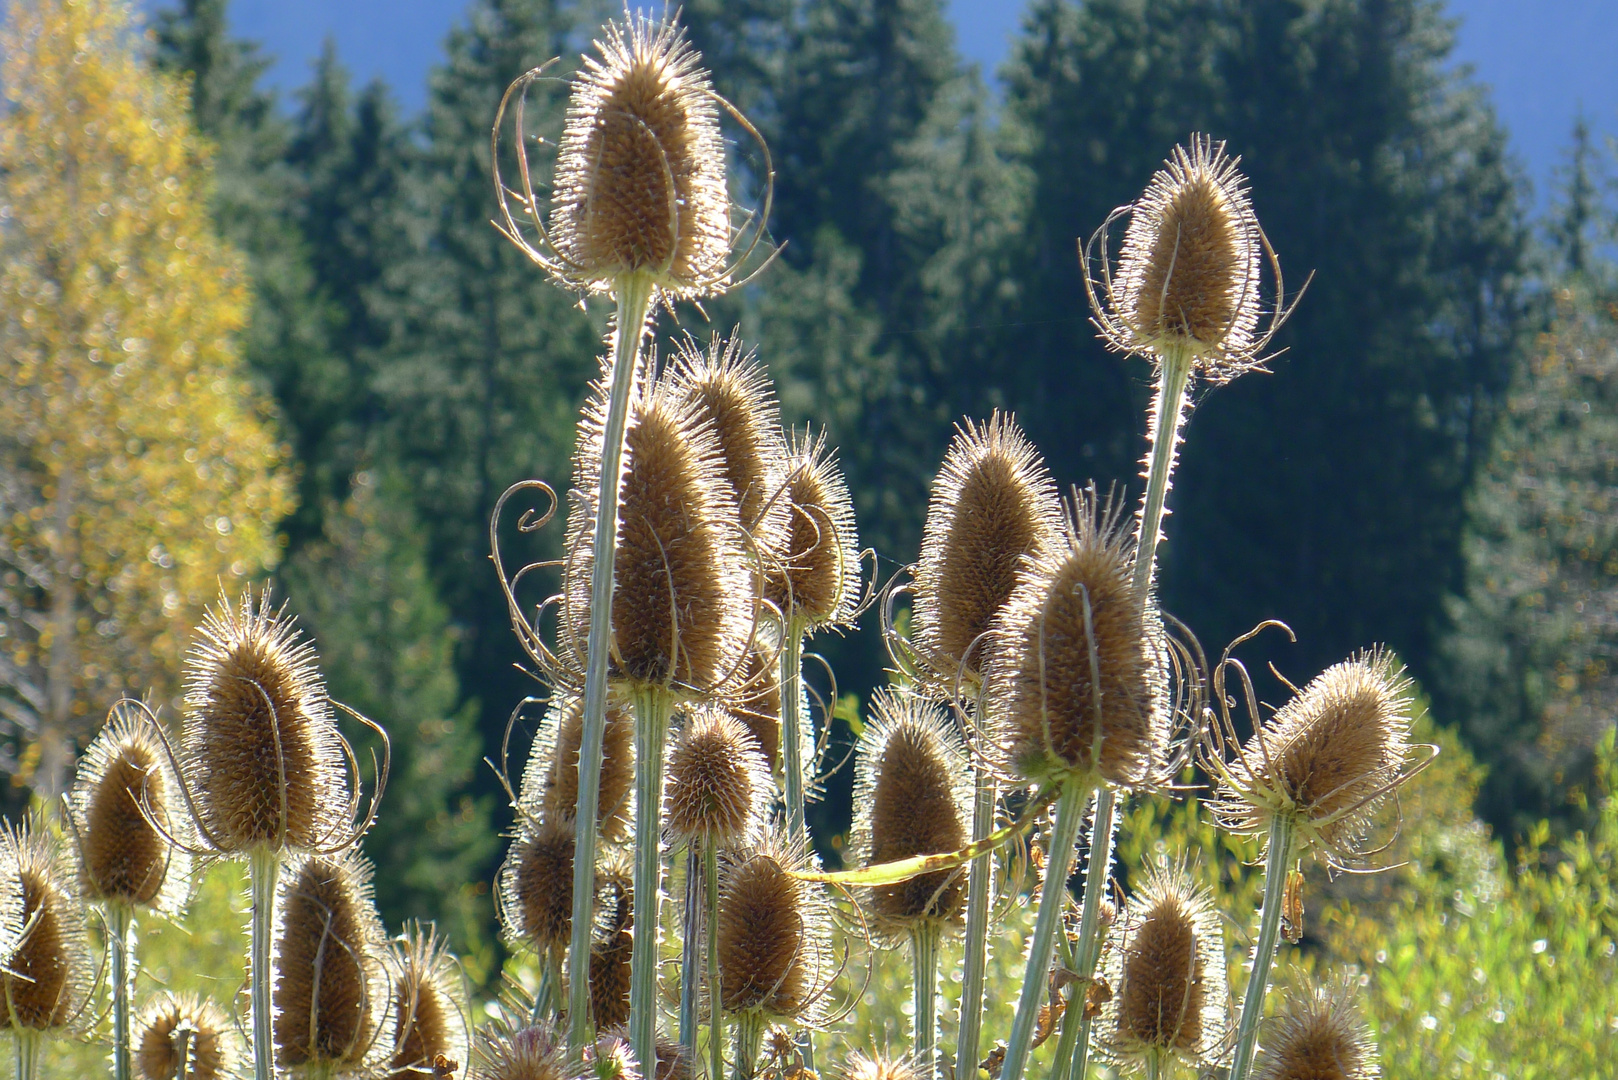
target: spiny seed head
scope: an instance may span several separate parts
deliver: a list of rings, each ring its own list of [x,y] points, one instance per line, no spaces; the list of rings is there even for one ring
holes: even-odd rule
[[[766,567],[765,595],[788,620],[808,629],[849,624],[853,617],[859,583],[857,541],[852,503],[843,475],[822,432],[813,435],[806,429],[789,437],[784,486],[780,496],[790,512],[785,541],[774,564]]]
[[[178,839],[186,839],[189,816],[180,800],[179,786],[162,745],[137,707],[119,705],[80,761],[75,785],[68,798],[69,821],[77,844],[79,895],[91,903],[153,908],[170,914],[180,911],[189,891],[190,860],[184,851],[171,845],[159,828]]]
[[[1353,859],[1373,815],[1409,774],[1406,769],[1412,720],[1411,682],[1392,654],[1374,648],[1328,668],[1304,687],[1250,738],[1233,760],[1226,763],[1215,808],[1223,825],[1238,832],[1262,832],[1276,814],[1290,814],[1297,820],[1300,847],[1320,845],[1333,859]]]
[[[666,827],[675,838],[717,850],[736,845],[760,828],[770,789],[769,776],[756,741],[742,723],[714,707],[692,709],[669,758],[665,813]]]
[[[915,856],[948,853],[963,847],[970,838],[971,783],[965,750],[938,706],[910,694],[880,691],[873,700],[874,715],[859,740],[854,800],[855,810],[854,840],[859,859],[869,865]],[[959,924],[964,910],[966,879],[963,870],[947,870],[917,876],[899,884],[874,887],[864,892],[870,925],[879,937],[902,941],[918,924],[929,922],[952,928]]]
[[[205,841],[225,855],[244,854],[255,848],[308,850],[331,846],[350,825],[352,809],[344,754],[312,646],[302,639],[284,608],[271,610],[267,592],[255,597],[249,589],[235,608],[225,596],[207,613],[186,661],[187,715],[182,729],[183,773],[194,796]]]
[[[593,1080],[639,1080],[640,1073],[627,1037],[609,1032],[598,1036],[594,1043],[583,1048],[582,1055],[583,1063]]]
[[[791,876],[808,865],[800,846],[773,835],[755,849],[735,849],[723,855],[719,866],[717,950],[721,977],[721,1006],[728,1014],[756,1010],[767,1017],[811,1022],[832,976],[828,935],[829,912],[823,896],[811,885]]]
[[[996,412],[981,428],[969,420],[958,428],[934,482],[916,573],[913,606],[916,623],[916,641],[928,681],[947,693],[956,689],[959,676],[969,691],[979,683],[988,644],[983,636],[1012,593],[1021,562],[1050,546],[1060,534],[1061,512],[1056,489],[1039,454],[1011,418]]]
[[[371,1066],[388,1009],[390,990],[382,959],[386,941],[371,896],[369,867],[361,856],[351,852],[338,856],[306,856],[289,868],[278,892],[275,916],[272,1003],[276,1063],[282,1068],[349,1073]]]
[[[438,936],[431,926],[414,925],[393,947],[392,1050],[388,1065],[390,1080],[434,1080],[434,1062],[440,1057],[461,1063],[467,1060],[466,1004],[460,971],[443,938]]]
[[[178,996],[164,991],[155,998],[138,1023],[133,1057],[136,1073],[144,1080],[172,1080],[178,1074],[183,1046],[187,1080],[216,1080],[233,1075],[237,1058],[233,1030],[222,1010],[211,1001],[188,994]]]
[[[1214,1062],[1226,1035],[1227,1019],[1224,947],[1217,914],[1206,893],[1194,887],[1182,867],[1155,867],[1148,873],[1145,886],[1129,903],[1104,972],[1113,993],[1100,1021],[1103,1043],[1114,1063],[1125,1066],[1141,1063],[1152,1054],[1175,1056],[1192,1068]]]
[[[682,27],[629,14],[622,23],[608,23],[596,47],[600,57],[587,57],[574,81],[556,164],[549,233],[567,283],[601,292],[632,273],[646,275],[661,289],[678,297],[698,297],[723,290],[731,238],[724,149],[711,82]]]
[[[633,948],[633,892],[631,871],[610,855],[597,872],[597,915],[591,942],[590,988],[593,1021],[599,1031],[628,1022],[631,985],[631,959]]]
[[[513,946],[531,945],[543,952],[565,948],[571,935],[572,881],[575,844],[575,824],[571,818],[552,821],[522,821],[500,871],[497,908],[506,941]]]
[[[627,685],[706,694],[731,677],[742,658],[754,619],[752,578],[735,524],[737,513],[712,431],[701,424],[692,408],[678,401],[665,383],[641,384],[632,398],[626,432],[614,576],[612,678]],[[595,514],[591,503],[598,488],[606,393],[600,386],[582,420],[574,487],[588,494],[569,524],[569,552],[579,552],[577,572],[570,566],[569,620],[581,668],[589,617],[588,589]]]
[[[578,1074],[570,1067],[565,1039],[544,1024],[509,1030],[497,1024],[480,1031],[476,1046],[472,1075],[480,1080],[580,1080]]]
[[[890,1058],[880,1054],[868,1056],[858,1051],[853,1051],[848,1054],[842,1073],[846,1080],[923,1080],[921,1075],[908,1058]]]
[[[659,1031],[655,1038],[657,1060],[655,1080],[690,1080],[691,1072],[690,1063],[679,1043],[668,1039]],[[619,1025],[608,1031],[607,1035],[627,1043],[629,1038],[627,1026]]]
[[[1300,985],[1287,992],[1278,1015],[1268,1021],[1253,1074],[1255,1080],[1377,1080],[1381,1072],[1372,1032],[1361,1016],[1353,983],[1345,979],[1324,986]]]
[[[579,751],[583,727],[582,699],[578,695],[563,693],[554,698],[549,711],[550,721],[542,730],[526,765],[520,798],[525,814],[550,822],[576,819]],[[599,834],[610,843],[618,843],[626,838],[633,819],[634,764],[632,711],[626,703],[614,702],[607,709],[603,732],[598,803]]]
[[[51,1034],[74,1034],[91,1020],[87,1008],[97,975],[86,936],[84,911],[67,878],[52,836],[32,821],[15,826],[7,822],[0,826],[0,881],[5,881],[7,938],[14,946],[0,971],[0,1030],[26,1030]]]
[[[1060,541],[1024,565],[1013,594],[994,622],[988,693],[995,725],[997,749],[1012,772],[1034,782],[1090,772],[1117,786],[1132,786],[1151,782],[1162,767],[1170,732],[1165,639],[1152,598],[1144,599],[1132,584],[1135,545],[1119,527],[1118,514],[1091,491],[1075,493]]]
[[[778,653],[761,641],[756,640],[745,661],[737,689],[730,699],[729,709],[732,715],[744,724],[755,741],[772,775],[780,769],[781,709],[781,685]]]

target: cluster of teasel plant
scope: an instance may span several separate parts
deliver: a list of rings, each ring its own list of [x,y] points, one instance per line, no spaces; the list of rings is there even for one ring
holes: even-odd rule
[[[271,1076],[559,1080],[812,1078],[825,1068],[857,1080],[1020,1080],[1044,1042],[1054,1080],[1085,1080],[1092,1055],[1123,1074],[1367,1080],[1379,1067],[1349,980],[1315,985],[1297,976],[1273,1016],[1263,1015],[1280,939],[1298,939],[1303,856],[1364,865],[1374,815],[1428,759],[1409,737],[1409,684],[1391,656],[1373,648],[1330,668],[1265,715],[1236,650],[1273,623],[1237,640],[1210,669],[1192,634],[1158,607],[1153,569],[1190,392],[1261,368],[1271,335],[1291,309],[1235,160],[1205,136],[1177,149],[1138,201],[1113,213],[1081,252],[1096,323],[1109,346],[1153,364],[1144,497],[1129,529],[1120,500],[1077,488],[1064,500],[1036,450],[1007,415],[961,425],[934,482],[919,561],[881,589],[880,610],[896,684],[876,695],[856,750],[855,868],[827,871],[813,857],[803,810],[825,770],[803,675],[807,637],[851,625],[867,604],[849,494],[822,435],[784,430],[766,370],[739,340],[685,341],[666,364],[647,345],[657,312],[735,288],[766,232],[773,175],[761,138],[758,210],[740,213],[731,201],[721,115],[758,135],[719,95],[677,25],[625,14],[576,77],[546,201],[535,195],[523,106],[540,68],[517,79],[499,106],[491,145],[502,231],[565,289],[610,295],[615,310],[601,371],[581,414],[562,558],[505,572],[499,517],[512,496],[538,491],[551,505],[518,523],[529,534],[553,518],[561,501],[539,480],[508,490],[489,524],[495,566],[517,634],[550,692],[540,733],[511,795],[516,822],[495,892],[504,936],[539,972],[473,1033],[458,965],[429,926],[387,939],[357,843],[375,817],[387,774],[386,733],[327,697],[312,647],[262,594],[210,610],[187,662],[186,710],[174,735],[144,703],[120,702],[84,760],[57,827],[40,818],[0,832],[0,1025],[14,1033],[20,1079],[33,1080],[46,1038],[98,1031],[110,1010],[116,1080]],[[1224,931],[1184,860],[1126,869],[1133,895],[1111,891],[1120,797],[1167,792],[1200,770],[1221,828],[1265,837],[1265,891],[1240,1010],[1229,1002]],[[252,898],[246,1021],[209,1001],[159,991],[131,1018],[140,989],[135,920],[183,912],[198,870],[223,858],[246,861]],[[881,1049],[849,1046],[816,1063],[855,998],[845,942],[911,951],[913,1026]],[[990,1046],[984,985],[996,922],[1023,899],[1030,865],[1043,870],[1014,1021]],[[965,971],[952,1055],[940,1046],[940,951],[959,941]],[[375,733],[383,752],[368,801],[339,710]],[[526,576],[549,567],[562,587],[531,609],[518,599]],[[500,175],[506,112],[516,126],[514,188]],[[1086,856],[1076,905],[1068,887],[1082,834]],[[683,895],[678,918],[663,918],[669,882]]]

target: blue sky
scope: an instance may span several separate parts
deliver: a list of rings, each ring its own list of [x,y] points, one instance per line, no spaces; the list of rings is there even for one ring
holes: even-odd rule
[[[1542,202],[1551,170],[1566,146],[1574,117],[1581,107],[1599,133],[1618,135],[1618,0],[1449,0],[1450,12],[1461,19],[1457,59],[1475,66],[1478,78],[1493,89],[1494,102]],[[230,15],[236,34],[257,40],[278,60],[270,78],[288,89],[303,82],[325,36],[334,36],[341,58],[361,82],[377,75],[388,82],[407,110],[418,109],[424,101],[426,70],[439,59],[444,35],[466,8],[466,0],[231,0]],[[1023,5],[1019,0],[947,0],[963,53],[991,73],[1005,57]],[[162,0],[144,0],[142,7],[157,7]]]

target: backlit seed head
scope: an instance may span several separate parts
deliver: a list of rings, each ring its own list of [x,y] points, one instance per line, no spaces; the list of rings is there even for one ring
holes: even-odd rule
[[[189,816],[180,800],[179,787],[165,750],[136,705],[120,702],[81,760],[74,789],[68,795],[69,822],[76,846],[80,897],[91,903],[153,908],[169,913],[179,912],[189,892],[190,856],[172,845],[152,822],[177,839],[188,840]]]
[[[630,869],[609,857],[597,874],[597,914],[591,943],[590,990],[593,1021],[600,1031],[628,1022],[631,985],[631,957],[633,949],[633,889]]]
[[[979,682],[988,645],[984,635],[1014,589],[1019,565],[1055,542],[1061,527],[1061,511],[1056,489],[1039,454],[1011,418],[996,412],[986,425],[960,425],[935,478],[916,573],[913,603],[917,651],[922,661],[924,679],[946,693],[960,688],[970,692]]]
[[[922,1080],[921,1074],[917,1071],[912,1062],[905,1058],[891,1058],[881,1055],[868,1056],[858,1051],[851,1051],[848,1056],[842,1073],[846,1080]]]
[[[374,1065],[390,1003],[390,986],[382,959],[386,949],[385,938],[371,898],[370,868],[362,857],[351,852],[338,856],[307,856],[289,867],[278,890],[275,915],[272,1002],[276,1064],[282,1068],[340,1075],[364,1071]]]
[[[780,768],[781,709],[781,684],[778,652],[756,639],[753,648],[749,650],[736,691],[730,696],[729,707],[731,714],[745,726],[755,741],[773,776]]]
[[[549,720],[537,738],[525,769],[520,798],[524,814],[549,822],[576,819],[579,749],[582,738],[582,700],[578,695],[562,693],[555,697],[548,712]],[[633,714],[627,703],[609,703],[603,733],[598,804],[599,835],[615,844],[626,839],[633,819],[634,758],[633,753]]]
[[[685,1056],[683,1048],[676,1042],[665,1037],[662,1032],[658,1031],[655,1038],[657,1062],[655,1080],[690,1080],[691,1074],[690,1062]],[[628,1044],[628,1027],[621,1025],[608,1030],[607,1035]]]
[[[1278,1014],[1267,1022],[1253,1074],[1255,1080],[1377,1080],[1381,1073],[1371,1029],[1361,1017],[1354,985],[1345,979],[1325,986],[1300,985],[1286,993]]]
[[[271,610],[266,592],[255,597],[249,589],[234,608],[227,597],[207,613],[185,664],[188,712],[182,728],[182,768],[195,800],[205,841],[225,855],[244,854],[255,848],[310,850],[331,846],[350,828],[354,810],[342,746],[312,646],[302,639],[284,608]]]
[[[578,1071],[570,1067],[565,1039],[545,1025],[530,1026],[512,1030],[495,1023],[480,1031],[475,1047],[472,1074],[478,1080],[582,1080]]]
[[[584,1066],[594,1080],[639,1080],[640,1073],[627,1037],[609,1032],[598,1036],[594,1043],[583,1048],[582,1055]]]
[[[0,972],[0,1030],[27,1030],[50,1034],[75,1034],[95,1018],[87,1010],[98,972],[90,953],[85,924],[85,914],[61,862],[52,836],[32,821],[15,826],[0,823],[0,887],[7,895],[4,902],[5,940],[13,945]]]
[[[669,757],[666,792],[665,825],[674,838],[716,850],[740,844],[760,828],[770,791],[769,775],[755,739],[742,723],[716,708],[692,709]]]
[[[856,753],[854,846],[860,860],[868,865],[921,855],[949,853],[963,847],[970,838],[972,783],[964,747],[938,706],[909,694],[881,691],[873,701],[874,714],[860,738]],[[966,877],[963,868],[921,875],[901,883],[863,890],[870,928],[880,937],[900,941],[919,924],[929,922],[951,928],[958,926],[964,912]]]
[[[788,620],[808,629],[851,624],[859,588],[859,563],[852,502],[843,476],[822,432],[813,435],[807,430],[790,434],[782,495],[790,513],[785,543],[773,565],[766,567],[765,595]]]
[[[720,860],[717,949],[721,978],[721,1006],[728,1014],[754,1010],[770,1018],[813,1022],[834,974],[828,932],[831,914],[820,890],[791,876],[808,867],[801,846],[772,835],[756,848],[727,851]]]
[[[238,1057],[233,1029],[223,1011],[211,1001],[190,995],[175,995],[164,991],[151,1003],[137,1025],[133,1057],[136,1074],[143,1080],[173,1080],[178,1075],[183,1047],[187,1080],[217,1080],[234,1075]]]
[[[434,1080],[434,1062],[441,1057],[449,1061],[466,1062],[468,1055],[466,1005],[461,972],[445,941],[431,926],[414,925],[392,948],[392,1050],[388,1063],[388,1080]]]
[[[1407,766],[1413,706],[1410,679],[1390,654],[1375,648],[1328,668],[1297,693],[1224,765],[1215,810],[1224,826],[1238,832],[1263,832],[1276,814],[1291,814],[1297,822],[1300,848],[1319,845],[1335,860],[1353,860],[1374,814],[1410,773]]]
[[[574,81],[556,164],[549,233],[566,283],[601,292],[630,274],[646,274],[660,289],[679,297],[699,297],[723,290],[731,238],[724,149],[710,79],[681,27],[629,14],[622,24],[609,22],[596,46],[599,57],[587,57]]]
[[[1144,1062],[1147,1056],[1176,1057],[1192,1068],[1214,1063],[1224,1042],[1228,1021],[1224,949],[1218,916],[1206,893],[1193,886],[1182,867],[1156,867],[1149,872],[1144,888],[1129,902],[1121,928],[1111,936],[1116,945],[1110,952],[1103,973],[1113,992],[1099,1023],[1103,1045],[1114,1063],[1125,1066]]]
[[[1167,644],[1154,601],[1142,598],[1132,583],[1135,543],[1119,528],[1118,513],[1090,491],[1076,492],[1059,542],[1023,565],[1014,593],[995,620],[987,695],[992,703],[996,749],[1012,773],[1036,782],[1094,772],[1111,784],[1128,787],[1153,782],[1162,769],[1170,732]]]
[[[571,818],[549,821],[522,821],[498,876],[497,910],[506,941],[515,947],[532,946],[543,952],[565,949],[571,935],[572,884],[576,826]]]

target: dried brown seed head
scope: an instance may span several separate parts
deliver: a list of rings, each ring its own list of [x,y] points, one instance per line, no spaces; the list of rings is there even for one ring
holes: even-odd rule
[[[863,863],[870,864],[958,850],[970,840],[971,775],[961,741],[937,705],[909,694],[881,691],[873,698],[873,715],[860,739],[856,752],[854,847]],[[966,880],[964,870],[950,870],[921,875],[902,883],[863,890],[871,929],[880,937],[902,941],[919,923],[930,922],[950,928],[959,925],[964,910]]]
[[[912,1062],[904,1058],[891,1058],[881,1055],[868,1056],[858,1051],[849,1052],[842,1074],[848,1080],[922,1080],[922,1074],[917,1071]]]
[[[721,976],[721,1004],[726,1012],[758,1011],[768,1017],[811,1022],[832,976],[827,930],[830,916],[823,896],[812,886],[791,876],[808,865],[800,847],[772,836],[755,849],[729,851],[721,857],[718,896],[718,957]]]
[[[807,430],[789,437],[782,497],[790,513],[785,542],[774,565],[766,568],[765,595],[788,619],[808,629],[849,624],[853,617],[859,585],[858,553],[852,502],[842,474],[822,432],[813,435]]]
[[[345,760],[314,650],[300,635],[284,609],[270,609],[267,591],[255,598],[249,589],[235,608],[226,597],[207,613],[186,661],[187,713],[182,732],[183,771],[194,796],[205,840],[225,854],[243,854],[255,848],[310,850],[331,846],[350,828],[353,809]]]
[[[1353,983],[1343,980],[1324,986],[1304,985],[1290,989],[1284,998],[1278,1014],[1268,1021],[1253,1074],[1255,1080],[1378,1080],[1380,1067],[1371,1030],[1361,1017]]]
[[[580,1080],[579,1073],[569,1066],[566,1040],[548,1027],[539,1025],[510,1030],[495,1025],[480,1031],[476,1046],[472,1075],[480,1080]]]
[[[433,1080],[435,1063],[440,1057],[458,1062],[467,1060],[467,1016],[460,971],[444,940],[429,926],[414,925],[393,948],[392,1050],[388,1065],[390,1080]]]
[[[759,829],[770,792],[769,778],[756,741],[742,723],[714,707],[692,709],[669,757],[666,787],[665,825],[673,837],[715,850],[738,845]]]
[[[211,1001],[190,995],[176,995],[164,992],[149,1005],[138,1025],[133,1058],[136,1073],[144,1080],[173,1080],[179,1069],[183,1045],[187,1080],[219,1080],[232,1075],[236,1066],[236,1055],[232,1027],[222,1010]]]
[[[1061,512],[1056,489],[1039,454],[1012,419],[997,412],[981,428],[968,421],[958,428],[934,482],[916,573],[913,603],[917,650],[925,666],[924,677],[946,693],[956,689],[958,677],[969,692],[978,683],[988,645],[983,636],[1015,588],[1017,571],[1025,557],[1036,556],[1060,536]]]
[[[736,693],[732,695],[729,708],[732,715],[745,725],[757,744],[772,775],[780,769],[781,710],[781,688],[779,658],[777,652],[756,640],[745,659]]]
[[[16,945],[0,970],[0,1031],[21,1029],[54,1034],[75,1033],[90,1020],[87,1008],[97,975],[86,936],[84,911],[67,879],[52,836],[31,821],[20,825],[0,824],[0,879],[13,894],[7,906],[10,932],[5,936]]]
[[[631,871],[610,856],[597,873],[597,917],[591,944],[590,988],[592,1016],[598,1031],[626,1024],[628,1020],[631,984],[631,957],[633,949],[633,893]]]
[[[190,859],[185,852],[171,845],[164,832],[184,842],[189,815],[180,802],[179,787],[163,747],[138,707],[119,705],[80,761],[76,783],[68,798],[69,820],[77,846],[79,893],[88,902],[177,912],[185,901],[189,886]]]
[[[307,1067],[340,1072],[356,1071],[371,1064],[387,1013],[390,989],[382,959],[386,941],[371,898],[370,869],[362,857],[351,852],[342,855],[305,857],[289,867],[278,891],[275,916],[272,1003],[276,1063],[283,1068]]]
[[[562,693],[555,698],[548,712],[548,721],[537,738],[525,769],[521,795],[522,810],[528,815],[549,822],[576,819],[579,749],[582,738],[582,700],[578,695]],[[633,820],[634,761],[633,754],[633,714],[627,703],[609,703],[603,733],[598,803],[598,827],[601,837],[614,844],[626,838]]]
[[[995,621],[988,692],[997,748],[1011,772],[1035,781],[1094,772],[1112,785],[1133,786],[1153,781],[1163,765],[1170,729],[1165,639],[1155,605],[1149,596],[1144,604],[1133,584],[1134,544],[1119,527],[1118,514],[1090,491],[1076,493],[1059,543],[1024,565],[1012,596]]]
[[[570,818],[553,821],[521,823],[499,874],[497,909],[506,941],[514,946],[532,946],[543,952],[565,948],[571,935],[572,883],[575,842],[575,824]]]

